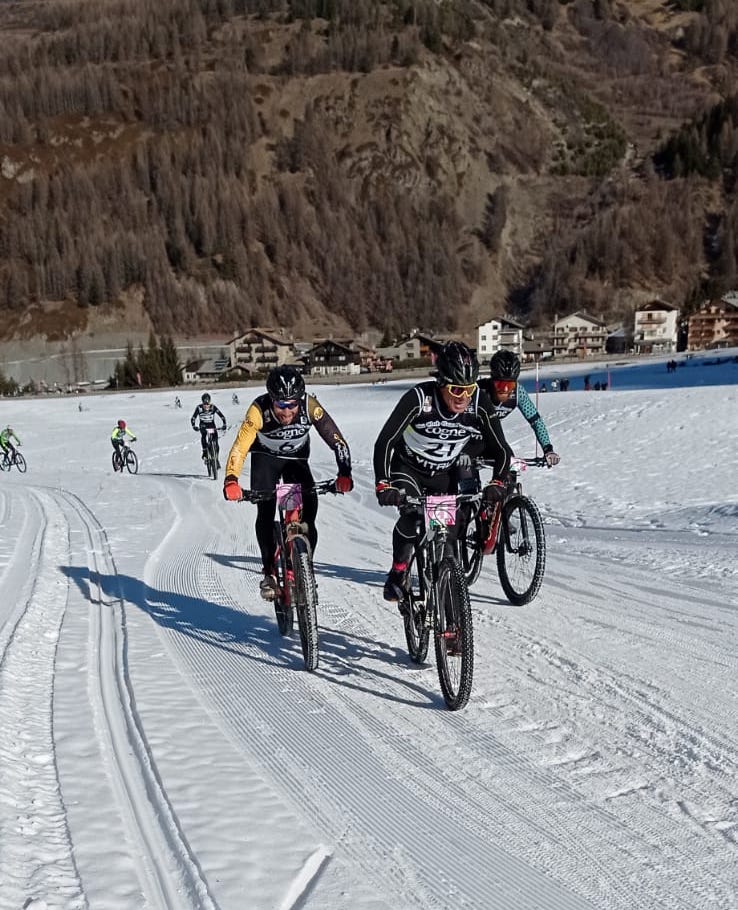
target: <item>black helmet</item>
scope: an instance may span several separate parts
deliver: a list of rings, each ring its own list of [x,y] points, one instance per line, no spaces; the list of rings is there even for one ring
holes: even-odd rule
[[[201,397],[201,401],[203,404],[207,404],[211,403],[211,398],[210,394],[206,392]]]
[[[499,350],[491,357],[489,365],[490,369],[490,377],[494,380],[498,380],[517,381],[520,371],[520,361],[518,357],[514,352],[506,350]]]
[[[305,385],[303,377],[295,367],[283,365],[272,369],[268,375],[266,383],[267,391],[273,400],[293,400],[301,398],[305,391]]]
[[[436,373],[437,381],[442,385],[469,385],[477,381],[479,374],[479,364],[473,351],[464,344],[459,342],[447,342],[438,352],[436,358]]]

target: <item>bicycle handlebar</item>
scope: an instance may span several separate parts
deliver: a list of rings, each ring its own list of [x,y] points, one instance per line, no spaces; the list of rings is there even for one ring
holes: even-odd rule
[[[401,502],[399,508],[406,506],[419,506],[424,507],[429,498],[438,495],[445,495],[454,496],[456,501],[457,505],[461,504],[481,501],[484,495],[480,492],[475,493],[465,494],[429,494],[418,496],[411,496],[404,494]]]
[[[545,456],[542,455],[530,458],[521,458],[514,456],[512,460],[523,463],[528,466],[544,467],[548,467]],[[475,467],[487,467],[491,468],[495,466],[495,461],[493,460],[483,458],[474,458],[473,463]]]
[[[252,490],[241,488],[242,497],[240,501],[256,503],[276,498],[276,490],[267,491],[259,490]],[[313,487],[308,488],[302,487],[302,494],[316,493],[318,495],[322,495],[328,493],[335,495],[343,495],[338,492],[335,486],[335,479],[316,482]]]

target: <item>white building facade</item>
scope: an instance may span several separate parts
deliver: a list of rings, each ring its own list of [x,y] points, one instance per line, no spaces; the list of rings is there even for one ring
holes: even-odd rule
[[[515,321],[501,317],[495,317],[477,327],[477,355],[480,361],[490,357],[499,350],[503,349],[512,351],[518,355],[522,355],[523,343],[523,326]]]
[[[634,315],[634,346],[636,353],[642,354],[659,353],[667,353],[676,351],[678,328],[679,309],[676,307],[658,300],[655,300],[637,309]]]

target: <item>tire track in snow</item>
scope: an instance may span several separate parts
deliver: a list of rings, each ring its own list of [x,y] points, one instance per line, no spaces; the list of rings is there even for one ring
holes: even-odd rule
[[[228,647],[213,648],[205,635],[171,635],[171,640],[245,749],[255,755],[275,783],[295,802],[297,810],[312,819],[341,848],[341,852],[376,880],[383,880],[404,907],[463,907],[508,908],[513,892],[517,908],[538,907],[541,892],[546,894],[549,907],[584,907],[590,904],[491,842],[481,826],[468,825],[460,811],[437,814],[438,790],[444,788],[436,770],[435,787],[424,787],[421,793],[395,770],[399,765],[411,773],[404,760],[387,760],[395,751],[396,729],[380,724],[373,730],[345,719],[344,693],[337,704],[334,683],[320,676],[296,672],[296,660],[287,669],[280,660],[277,628],[271,616],[266,622],[271,645],[265,649],[263,640],[228,642]],[[186,546],[179,548],[176,534],[158,561],[151,585],[187,596],[205,598],[235,610],[252,600],[264,608],[257,592],[257,574],[241,573],[242,595],[231,597],[220,582],[220,571],[212,561],[203,559],[203,542],[193,542],[190,528]],[[419,835],[417,820],[419,804],[421,816],[432,820],[432,830]],[[375,787],[377,805],[366,805],[366,793]],[[389,691],[398,684],[392,679],[387,685]]]
[[[73,493],[64,491],[58,495],[68,510],[74,512],[84,529],[89,566],[90,601],[100,609],[92,610],[89,642],[95,670],[90,682],[98,728],[99,746],[109,771],[121,813],[133,842],[138,848],[136,863],[140,883],[149,905],[164,910],[184,910],[188,907],[209,910],[218,910],[196,859],[192,854],[159,776],[139,719],[127,670],[125,604],[121,597],[109,598],[102,589],[103,576],[115,576],[117,571],[105,530],[87,505]]]
[[[56,765],[53,723],[53,696],[55,661],[60,629],[67,605],[66,585],[56,569],[68,555],[67,525],[63,514],[49,497],[41,493],[23,491],[24,523],[10,566],[14,578],[26,578],[15,620],[2,628],[4,640],[0,662],[0,728],[3,732],[0,755],[0,906],[18,908],[32,901],[63,901],[68,910],[88,907],[73,855]],[[11,593],[7,581],[3,586],[3,596]],[[29,551],[20,547],[33,537]]]

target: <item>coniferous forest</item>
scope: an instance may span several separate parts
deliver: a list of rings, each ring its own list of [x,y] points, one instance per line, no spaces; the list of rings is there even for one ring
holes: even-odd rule
[[[391,335],[417,325],[450,330],[462,321],[506,311],[537,321],[577,307],[615,318],[649,292],[685,307],[736,282],[738,99],[735,93],[738,44],[738,6],[725,0],[671,0],[646,17],[637,3],[605,0],[200,0],[53,1],[0,6],[0,304],[9,333],[32,308],[60,300],[85,309],[118,302],[138,288],[158,333],[226,332],[255,324],[285,325],[332,315],[359,331],[371,325]]]

